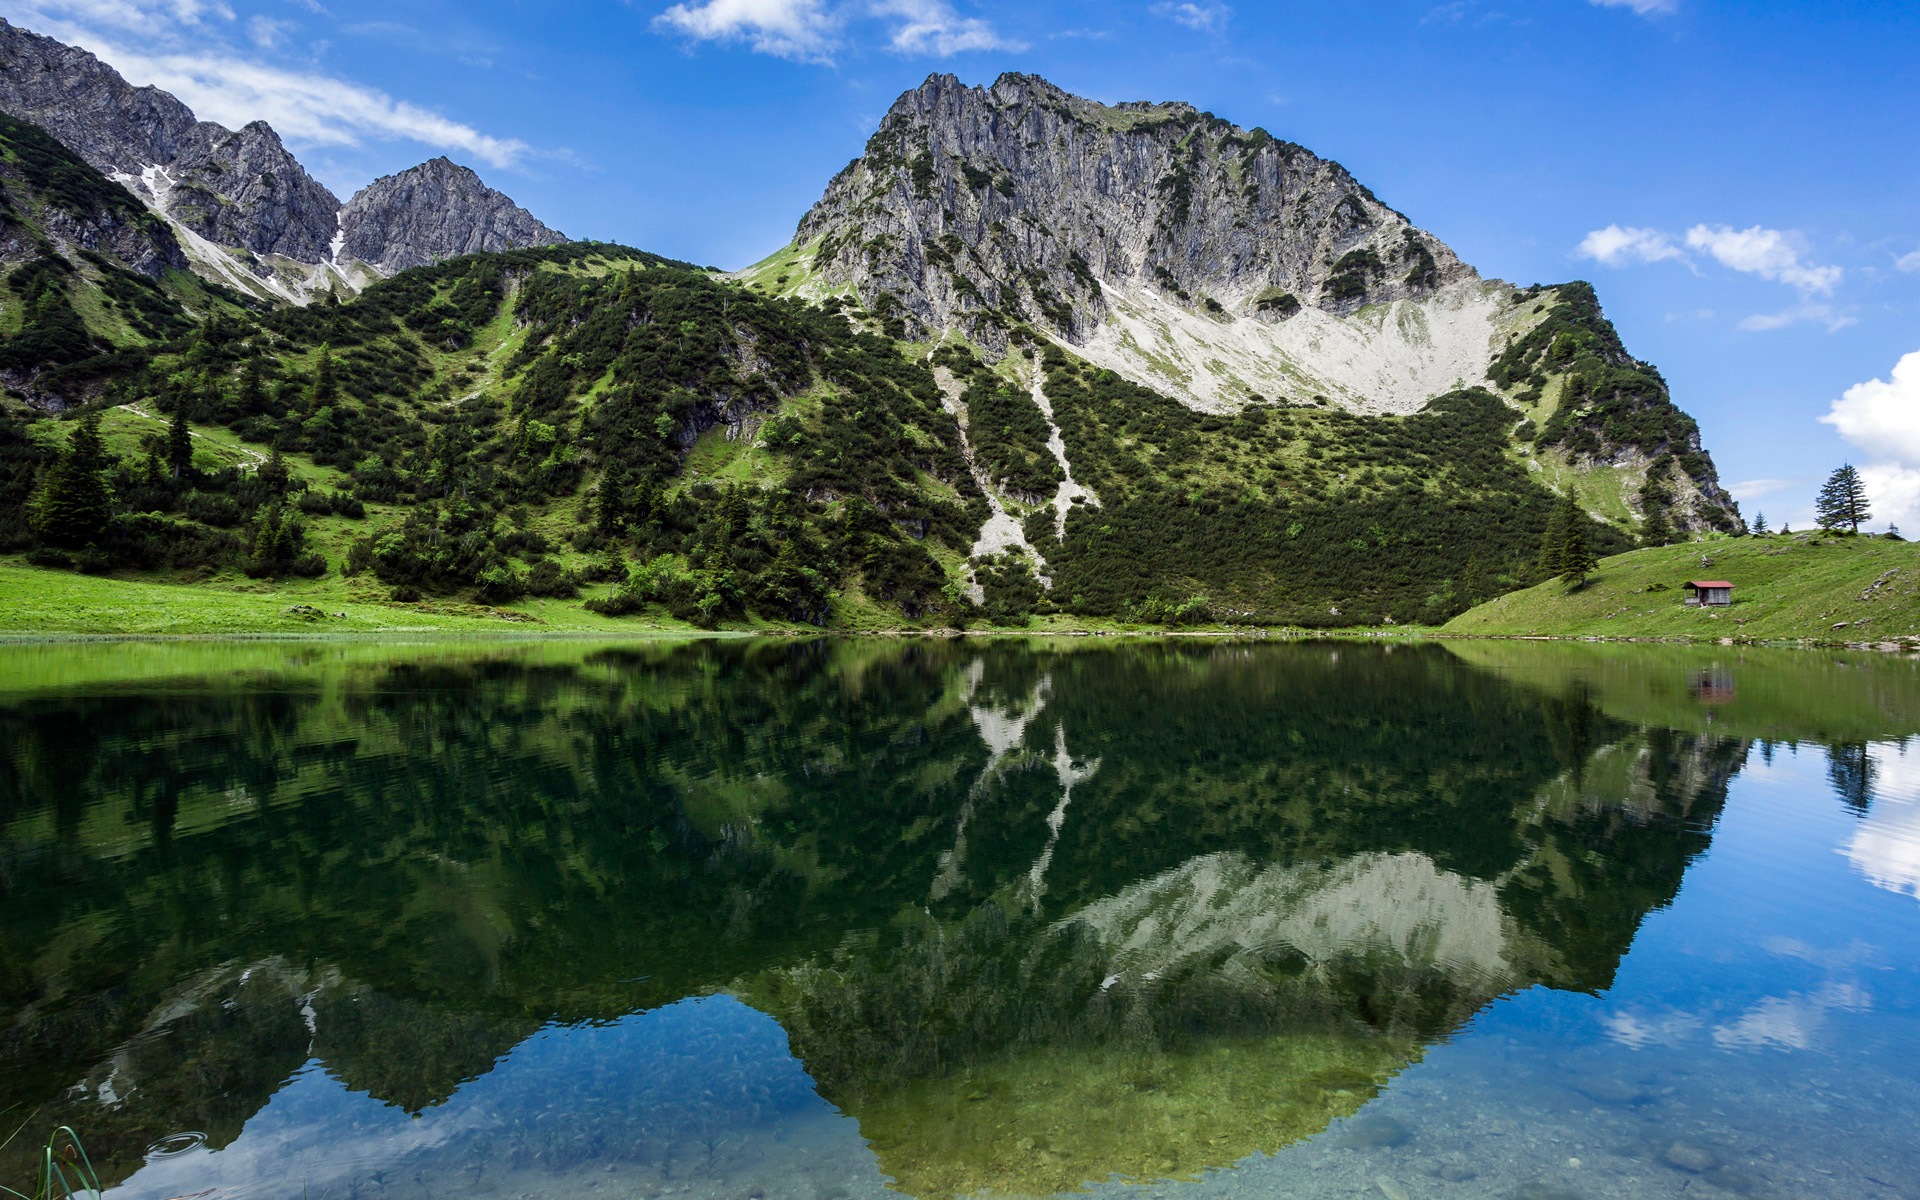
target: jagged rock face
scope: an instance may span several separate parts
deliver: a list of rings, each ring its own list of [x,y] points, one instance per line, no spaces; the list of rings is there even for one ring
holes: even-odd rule
[[[338,199],[308,174],[265,121],[255,121],[235,133],[210,123],[200,123],[190,143],[165,171],[152,173],[144,180],[165,212],[214,243],[312,263],[327,257],[337,227]]]
[[[339,200],[307,173],[265,122],[256,122],[237,132],[195,118],[188,106],[158,88],[133,86],[92,54],[0,20],[0,109],[42,127],[101,172],[128,185],[155,208],[216,244],[313,263],[325,257],[334,232]]]
[[[466,253],[552,244],[568,240],[480,181],[472,171],[441,158],[375,182],[346,205],[308,173],[269,125],[258,120],[237,131],[197,119],[187,106],[159,88],[133,86],[92,54],[0,20],[0,110],[40,127],[179,226],[194,266],[209,278],[274,299],[299,301],[342,285],[352,291],[372,277]],[[237,264],[227,250],[245,251]]]
[[[362,261],[388,273],[464,254],[556,244],[569,239],[545,225],[505,195],[486,186],[472,170],[440,157],[416,167],[375,181],[352,198],[340,215],[341,255]]]
[[[88,251],[117,259],[134,271],[156,278],[169,269],[186,269],[188,261],[169,227],[122,187],[104,177],[65,146],[37,127],[0,113],[0,145],[7,153],[0,161],[0,263],[15,263],[51,253],[72,261],[75,251]]]
[[[1369,304],[1420,297],[1478,277],[1443,244],[1381,203],[1341,167],[1259,130],[1246,130],[1182,104],[1101,104],[1072,96],[1036,77],[1008,73],[987,88],[969,88],[950,75],[937,75],[896,102],[860,158],[839,174],[799,226],[799,238],[830,285],[852,285],[868,305],[884,312],[896,304],[921,327],[961,329],[990,347],[1004,346],[1010,321],[1025,320],[1083,344],[1109,313],[1109,291],[1152,290],[1194,311],[1284,323],[1306,308],[1343,316]]]

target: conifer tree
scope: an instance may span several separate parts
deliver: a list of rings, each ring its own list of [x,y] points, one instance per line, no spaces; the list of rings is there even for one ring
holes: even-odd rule
[[[1589,538],[1585,516],[1579,507],[1576,492],[1570,486],[1566,503],[1567,515],[1565,523],[1566,531],[1560,556],[1560,576],[1572,590],[1582,587],[1597,568],[1598,562]]]
[[[1651,547],[1671,544],[1674,539],[1674,532],[1663,505],[1656,503],[1649,503],[1646,507],[1646,511],[1642,527],[1641,542],[1643,546]]]
[[[239,406],[243,414],[251,415],[259,412],[264,407],[265,397],[262,379],[262,366],[260,356],[256,353],[249,358],[246,370],[242,378],[239,400]]]
[[[1563,560],[1569,523],[1568,519],[1569,505],[1565,500],[1556,505],[1550,517],[1543,538],[1537,567],[1544,578],[1552,578],[1561,574],[1564,568]]]
[[[167,442],[167,464],[172,481],[183,482],[192,471],[192,456],[191,433],[184,406],[175,407],[169,426]]]
[[[1817,521],[1821,528],[1834,531],[1844,529],[1857,534],[1860,523],[1868,520],[1871,515],[1864,486],[1856,469],[1848,463],[1834,471],[1816,497],[1816,509]]]
[[[319,356],[315,371],[312,394],[313,407],[318,408],[330,403],[338,394],[338,386],[333,367],[330,344],[323,344],[320,349]]]
[[[1770,533],[1767,520],[1763,512],[1758,512],[1751,526],[1752,533],[1759,536],[1764,536]]]
[[[270,449],[268,460],[258,468],[258,478],[274,498],[283,497],[291,486],[291,473],[279,448],[276,446]]]
[[[45,478],[32,506],[31,523],[34,531],[44,542],[75,549],[95,543],[105,532],[111,517],[112,494],[105,475],[111,462],[99,434],[99,416],[96,412],[83,420]]]

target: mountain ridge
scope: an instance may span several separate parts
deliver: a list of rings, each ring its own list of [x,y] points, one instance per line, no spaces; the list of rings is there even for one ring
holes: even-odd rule
[[[173,224],[194,266],[204,277],[267,300],[298,303],[338,288],[354,292],[378,276],[475,250],[506,250],[567,240],[473,174],[440,158],[374,182],[344,203],[309,174],[268,123],[256,120],[235,131],[197,118],[186,104],[157,86],[134,87],[94,54],[0,19],[0,110],[42,127]]]
[[[1207,413],[1275,402],[1407,415],[1458,388],[1489,387],[1513,407],[1528,457],[1549,451],[1548,473],[1612,471],[1599,490],[1620,496],[1619,513],[1685,530],[1740,529],[1738,514],[1699,441],[1697,426],[1674,406],[1659,372],[1629,356],[1586,284],[1525,288],[1482,277],[1439,239],[1384,203],[1340,165],[1260,129],[1245,129],[1182,102],[1105,104],[1075,96],[1036,76],[1008,73],[979,88],[937,73],[894,103],[865,147],[800,221],[791,245],[737,276],[769,292],[819,299],[848,295],[910,337],[961,336],[995,359],[1017,344],[1051,344]]]
[[[1692,420],[1674,404],[1659,371],[1629,354],[1586,283],[1521,288],[1484,278],[1326,159],[1179,105],[1100,106],[1025,76],[974,89],[939,75],[908,96],[800,225],[804,239],[732,277],[619,246],[584,243],[470,254],[400,271],[337,304],[253,306],[211,287],[156,303],[165,319],[136,337],[110,289],[132,285],[22,223],[43,255],[6,279],[27,304],[0,303],[15,406],[0,405],[0,549],[37,566],[202,580],[313,577],[321,604],[483,605],[584,600],[596,616],[694,624],[923,628],[1052,617],[1125,624],[1438,624],[1489,596],[1540,580],[1540,539],[1575,487],[1596,552],[1742,528]],[[421,222],[355,218],[369,256],[394,264],[384,245],[433,240],[458,251],[492,209],[462,207],[478,177],[439,160],[378,183]],[[67,174],[125,209],[133,197],[65,149]],[[46,418],[68,406],[102,422],[99,438],[75,421]]]

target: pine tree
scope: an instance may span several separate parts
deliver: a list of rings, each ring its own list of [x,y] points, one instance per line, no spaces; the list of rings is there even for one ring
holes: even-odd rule
[[[1642,527],[1641,542],[1643,546],[1651,547],[1671,544],[1674,539],[1674,532],[1663,505],[1656,503],[1649,503],[1646,508],[1646,512]]]
[[[1598,565],[1588,534],[1585,514],[1580,510],[1576,490],[1570,486],[1564,505],[1564,528],[1563,543],[1559,558],[1559,576],[1573,589],[1584,585]]]
[[[1770,533],[1767,520],[1763,512],[1758,512],[1751,526],[1751,530],[1754,535],[1764,536]]]
[[[252,415],[261,411],[265,403],[265,396],[262,379],[262,366],[260,356],[256,353],[249,358],[246,370],[243,376],[238,401],[241,412],[246,415]]]
[[[268,460],[259,467],[257,475],[262,484],[266,487],[270,495],[276,498],[283,497],[291,486],[291,473],[279,448],[276,446],[270,449]]]
[[[315,371],[312,394],[313,407],[318,408],[330,403],[338,394],[338,387],[334,372],[330,344],[322,344]]]
[[[167,444],[167,463],[171,477],[176,482],[183,482],[191,474],[193,453],[191,442],[191,432],[183,405],[175,409],[169,425]]]
[[[1836,531],[1844,529],[1857,534],[1860,523],[1868,520],[1871,515],[1864,486],[1856,469],[1846,463],[1831,475],[1816,497],[1817,522],[1821,528]]]
[[[112,494],[105,477],[110,462],[99,433],[99,414],[85,417],[48,473],[34,501],[31,517],[32,529],[41,539],[53,545],[77,548],[95,543],[104,534],[111,518]]]
[[[1556,505],[1550,517],[1543,538],[1537,567],[1544,578],[1552,578],[1561,574],[1564,568],[1564,554],[1569,524],[1568,517],[1568,505],[1565,500]]]

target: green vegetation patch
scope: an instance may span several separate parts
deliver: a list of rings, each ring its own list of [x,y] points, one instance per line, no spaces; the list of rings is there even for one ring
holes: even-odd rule
[[[1804,639],[1835,643],[1880,642],[1920,638],[1920,548],[1891,538],[1796,534],[1715,539],[1681,546],[1652,547],[1604,559],[1585,588],[1570,590],[1558,580],[1502,596],[1456,617],[1445,626],[1448,632],[1497,635],[1639,637],[1706,639]],[[1698,578],[1733,582],[1733,605],[1723,608],[1686,606],[1684,582]]]

